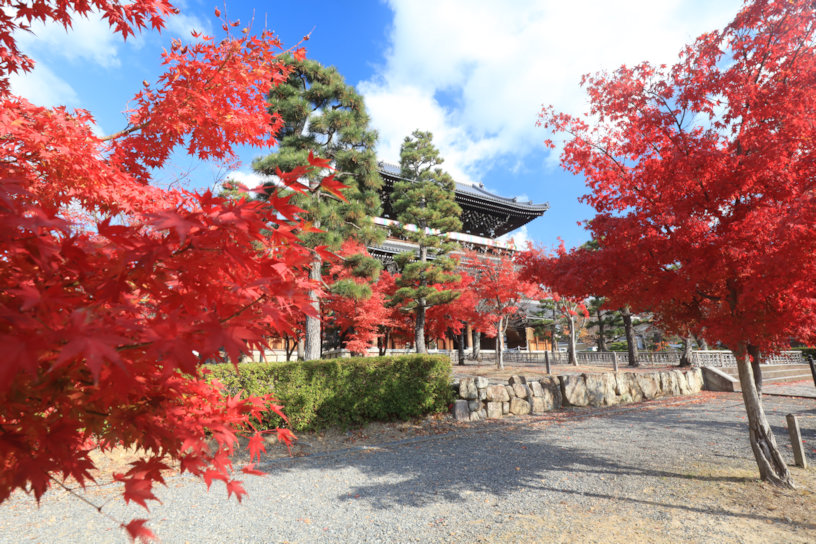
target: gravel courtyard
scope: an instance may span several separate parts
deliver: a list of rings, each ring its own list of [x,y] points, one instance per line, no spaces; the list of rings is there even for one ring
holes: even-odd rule
[[[209,494],[202,483],[178,476],[156,491],[163,503],[152,506],[149,513],[138,507],[125,507],[112,485],[88,490],[87,496],[96,503],[109,501],[104,509],[119,520],[148,517],[150,526],[165,543],[492,542],[701,542],[816,542],[816,470],[792,468],[798,489],[780,491],[759,482],[748,443],[740,395],[703,393],[694,396],[605,409],[562,410],[544,415],[458,425],[453,432],[301,457],[276,459],[261,466],[269,475],[244,479],[248,495],[241,504],[227,499],[223,484],[215,483]],[[0,543],[127,542],[124,532],[111,521],[67,493],[55,490],[45,496],[39,509],[31,498],[18,494],[0,507]],[[816,399],[765,396],[766,410],[784,452],[793,462],[783,416],[788,413],[798,414],[810,463],[816,463]]]

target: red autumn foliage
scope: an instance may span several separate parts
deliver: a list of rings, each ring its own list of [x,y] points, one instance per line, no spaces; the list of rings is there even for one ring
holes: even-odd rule
[[[344,348],[355,354],[365,355],[376,340],[380,327],[387,327],[392,325],[389,315],[390,311],[385,305],[385,294],[382,290],[383,282],[369,282],[366,278],[354,277],[353,272],[341,261],[345,257],[362,254],[368,256],[366,248],[357,242],[350,240],[345,242],[338,253],[339,259],[334,259],[328,275],[332,282],[343,281],[352,281],[359,285],[369,284],[371,288],[371,297],[360,299],[342,294],[329,292],[323,299],[321,309],[325,315],[324,319],[327,325],[338,329],[344,341]]]
[[[561,163],[573,173],[585,175],[590,191],[583,199],[598,212],[588,225],[600,249],[562,250],[556,259],[530,254],[527,269],[538,280],[567,295],[605,295],[611,307],[631,306],[633,311],[652,311],[666,328],[679,332],[702,331],[709,341],[720,341],[737,353],[743,390],[751,428],[751,440],[762,478],[776,483],[789,484],[789,473],[776,448],[754,387],[751,366],[744,361],[746,354],[782,350],[793,336],[811,343],[816,335],[812,316],[816,310],[816,210],[816,24],[816,8],[811,0],[749,0],[727,28],[705,34],[685,48],[675,66],[640,65],[584,78],[596,123],[544,108],[540,124],[568,136]]]
[[[459,270],[458,274],[460,278],[458,281],[436,286],[439,290],[448,289],[459,292],[460,296],[454,301],[450,303],[433,306],[426,310],[426,334],[428,338],[444,338],[451,334],[458,336],[469,323],[474,329],[486,332],[492,331],[492,323],[483,319],[483,315],[476,310],[479,300],[473,287],[474,277],[465,271]]]
[[[477,302],[475,306],[476,313],[480,315],[481,321],[485,321],[491,325],[490,329],[483,329],[486,333],[497,338],[496,346],[497,364],[503,366],[502,353],[504,349],[503,337],[511,320],[521,314],[524,301],[536,301],[544,297],[544,293],[537,283],[528,281],[521,271],[513,256],[502,253],[495,255],[468,252],[460,263],[475,277],[471,288]]]
[[[16,490],[32,492],[38,500],[53,482],[71,478],[83,485],[93,480],[91,450],[121,446],[137,448],[142,455],[126,473],[113,475],[124,487],[123,497],[146,507],[171,462],[209,483],[215,479],[225,481],[228,493],[240,499],[245,492],[233,475],[230,458],[238,437],[265,410],[282,411],[270,397],[224,397],[219,384],[207,381],[201,363],[263,347],[267,337],[286,333],[299,315],[310,310],[307,292],[311,286],[292,270],[308,266],[309,254],[297,241],[298,211],[286,197],[274,195],[265,203],[226,200],[212,196],[150,186],[150,169],[160,168],[178,145],[199,158],[231,162],[236,144],[271,145],[281,121],[267,112],[264,96],[285,74],[275,61],[281,45],[270,33],[216,41],[208,37],[185,47],[177,40],[164,56],[166,73],[136,96],[127,129],[104,140],[93,135],[89,112],[41,108],[10,94],[5,83],[9,72],[30,69],[32,63],[17,50],[12,30],[26,27],[32,19],[70,24],[71,18],[95,8],[125,37],[148,24],[160,29],[164,15],[175,10],[167,2],[139,0],[127,5],[99,0],[79,3],[36,1],[11,6],[0,20],[0,82],[0,143],[4,160],[0,162],[0,337],[4,350],[0,373],[0,502]],[[133,538],[153,538],[142,519],[122,525]],[[260,451],[256,437],[250,442],[253,459]],[[291,434],[283,428],[278,436],[286,441]]]

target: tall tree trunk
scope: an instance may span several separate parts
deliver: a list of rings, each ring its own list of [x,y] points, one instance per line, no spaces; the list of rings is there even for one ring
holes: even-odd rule
[[[301,361],[305,360],[305,339],[301,336],[297,341],[297,361]]]
[[[458,365],[465,365],[465,352],[466,332],[466,328],[465,324],[463,324],[459,334],[458,357]]]
[[[577,366],[578,365],[576,353],[575,326],[575,320],[574,316],[570,315],[568,317],[568,330],[569,334],[568,353],[568,363],[572,365]]]
[[[378,338],[378,353],[380,357],[385,356],[387,352],[390,339],[390,328],[386,328],[383,335]]]
[[[683,338],[682,345],[682,350],[679,363],[679,366],[684,367],[690,367],[692,364],[692,338],[689,334],[689,336]]]
[[[417,306],[415,312],[416,317],[415,322],[415,347],[417,353],[427,353],[427,348],[425,343],[426,299],[421,296],[417,301]],[[424,263],[427,262],[427,247],[420,245],[419,252],[420,262]],[[419,284],[422,288],[428,284],[423,271],[420,276]]]
[[[747,348],[747,352],[751,359],[751,364],[755,386],[759,395],[763,394],[762,393],[763,379],[762,374],[762,370],[760,366],[761,356],[758,347],[748,343]]]
[[[472,352],[474,360],[478,361],[480,357],[480,352],[481,332],[476,330],[472,330],[472,340],[473,344],[472,348]]]
[[[416,353],[427,353],[427,348],[425,342],[425,314],[426,310],[424,306],[418,305],[415,311],[416,316],[415,325],[415,347]]]
[[[597,345],[598,343],[598,350],[601,352],[607,352],[605,333],[605,323],[603,319],[603,311],[598,307],[597,312],[599,335]]]
[[[629,366],[634,367],[639,367],[640,365],[638,359],[638,350],[632,323],[632,316],[628,306],[621,309],[621,314],[623,319],[628,351],[629,362]]]
[[[793,487],[791,475],[785,462],[778,448],[771,428],[767,421],[763,408],[760,395],[756,388],[750,359],[747,351],[747,347],[744,343],[736,352],[740,384],[748,420],[750,444],[758,466],[761,479],[782,487]]]
[[[553,361],[555,361],[557,351],[556,332],[556,323],[557,318],[556,309],[553,305],[552,312],[551,339],[551,351],[553,355]]]
[[[320,359],[321,353],[321,332],[320,309],[320,302],[317,290],[310,290],[308,294],[316,315],[314,316],[306,315],[304,356],[306,360],[315,360]],[[322,278],[322,259],[316,252],[314,254],[309,274],[309,279],[319,283]]]
[[[495,348],[496,356],[496,361],[497,369],[504,369],[503,356],[503,339],[504,333],[502,325],[504,320],[501,318],[497,325],[497,332]]]
[[[291,341],[289,336],[287,335],[285,336],[284,337],[284,341],[285,357],[287,362],[291,360],[290,359],[292,352],[290,349],[290,345]]]

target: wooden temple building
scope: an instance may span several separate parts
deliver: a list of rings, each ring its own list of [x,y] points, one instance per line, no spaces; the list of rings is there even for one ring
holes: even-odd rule
[[[484,189],[483,184],[473,185],[456,182],[455,200],[462,210],[462,232],[448,233],[449,238],[455,240],[465,249],[480,252],[512,252],[516,250],[513,241],[504,241],[499,238],[520,228],[545,213],[550,208],[548,203],[538,204],[499,196]],[[386,227],[395,221],[390,198],[395,182],[401,178],[399,166],[381,162],[378,168],[384,183],[380,191],[383,211],[382,216],[374,218],[375,223]],[[550,350],[550,340],[537,338],[523,320],[507,327],[507,349]],[[380,260],[386,269],[396,273],[394,255],[415,250],[416,246],[407,241],[388,236],[379,246],[369,247],[369,252]],[[286,360],[288,352],[293,352],[295,347],[292,343],[283,339],[275,339],[270,342],[270,350],[265,353],[264,360]],[[432,349],[447,350],[455,349],[453,340],[449,338],[430,339]],[[412,339],[392,339],[386,349],[404,351],[410,349]],[[481,335],[480,349],[491,350],[495,348],[495,339]],[[472,350],[473,334],[466,334],[467,348]],[[260,354],[254,354],[253,359],[260,358]],[[372,345],[372,350],[376,351],[377,347]]]
[[[513,198],[501,197],[484,189],[483,184],[473,185],[456,182],[455,202],[462,208],[462,232],[448,233],[449,238],[456,241],[465,249],[480,252],[512,252],[516,250],[513,240],[506,242],[498,239],[516,230],[544,214],[550,208],[548,203],[538,204]],[[395,218],[391,206],[391,195],[395,182],[401,179],[399,166],[387,163],[379,162],[379,172],[383,180],[383,185],[380,191],[383,211],[382,216],[374,219],[376,223],[386,226],[394,222]],[[526,323],[520,322],[507,327],[507,349],[521,348],[532,350],[550,350],[550,340],[535,337],[532,328],[526,327]],[[369,247],[370,253],[381,260],[386,268],[395,273],[394,255],[414,250],[415,246],[409,242],[388,236],[380,246]],[[454,349],[452,340],[447,337],[432,340],[438,349],[447,350]],[[486,350],[495,349],[495,340],[482,335],[479,346]],[[406,348],[405,342],[393,341],[388,349]],[[468,349],[472,348],[473,334],[466,334]]]

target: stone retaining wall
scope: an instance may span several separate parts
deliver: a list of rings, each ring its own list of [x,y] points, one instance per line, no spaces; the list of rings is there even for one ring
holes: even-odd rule
[[[499,418],[512,415],[539,414],[566,406],[606,406],[624,403],[638,402],[659,397],[695,394],[702,389],[703,381],[699,367],[691,369],[637,373],[619,372],[549,375],[536,380],[529,380],[522,376],[512,376],[506,384],[491,385],[485,377],[463,378],[453,386],[457,397],[453,407],[453,414],[458,421],[476,421],[486,418]]]

